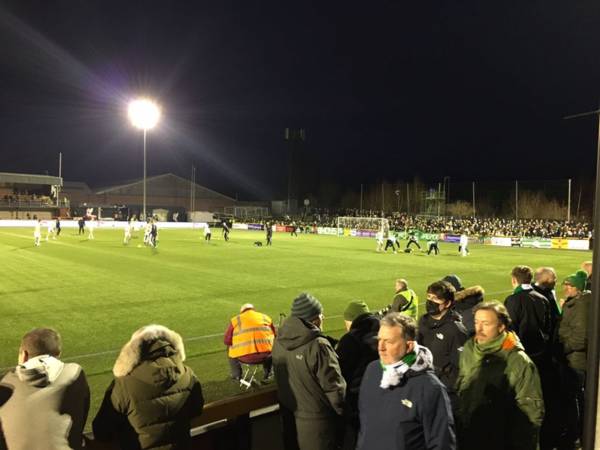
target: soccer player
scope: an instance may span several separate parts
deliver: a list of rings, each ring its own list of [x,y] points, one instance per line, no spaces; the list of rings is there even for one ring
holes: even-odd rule
[[[155,221],[153,220],[151,221],[150,238],[150,243],[154,249],[157,247],[157,243],[158,229]]]
[[[204,240],[208,242],[210,242],[211,238],[211,230],[208,224],[208,222],[204,228]]]
[[[150,235],[152,227],[152,219],[147,219],[144,231],[144,240],[143,238],[144,245],[149,245],[150,243]]]
[[[60,237],[61,227],[60,217],[57,217],[56,219],[55,226],[56,234],[57,238],[59,235]]]
[[[225,241],[229,241],[229,236],[230,228],[225,218],[222,223],[223,231],[223,236],[225,240]]]
[[[460,246],[459,248],[460,254],[463,258],[469,254],[468,245],[468,230],[466,230],[461,234],[460,239]]]
[[[377,245],[376,250],[377,252],[381,252],[383,250],[384,242],[383,231],[381,230],[377,232],[375,237],[376,239]]]
[[[47,241],[48,241],[50,236],[52,236],[53,239],[56,239],[55,234],[54,223],[52,220],[48,220],[47,223],[47,233],[45,239]]]
[[[266,245],[268,246],[272,246],[272,236],[273,232],[272,227],[270,223],[266,223],[265,225],[266,233]]]
[[[96,225],[95,223],[95,219],[92,217],[88,226],[89,233],[88,236],[88,240],[94,240],[94,229]]]
[[[291,227],[290,236],[293,237],[298,237],[297,230],[298,227],[297,226],[295,222],[292,222]]]
[[[36,246],[40,246],[41,236],[41,219],[37,219],[34,230],[34,245]]]
[[[392,249],[394,254],[398,253],[397,252],[395,247],[397,244],[399,249],[399,244],[397,243],[397,239],[395,235],[393,233],[389,233],[386,242],[384,250],[385,251],[387,252],[387,250],[390,246]]]
[[[132,225],[130,220],[125,224],[124,231],[124,238],[123,243],[124,245],[128,245],[131,239],[131,231]]]
[[[415,244],[418,248],[420,250],[421,250],[420,243],[419,245],[418,240],[416,236],[416,232],[413,231],[408,233],[408,241],[406,247],[406,249],[409,249],[411,245],[411,244]]]
[[[437,239],[432,239],[427,242],[428,250],[427,254],[430,255],[433,250],[434,252],[434,254],[437,255],[439,254],[438,241]]]

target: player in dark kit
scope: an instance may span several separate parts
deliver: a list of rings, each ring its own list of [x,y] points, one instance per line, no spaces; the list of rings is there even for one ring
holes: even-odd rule
[[[226,220],[223,220],[222,224],[223,232],[223,236],[225,241],[229,241],[229,236],[230,228]]]
[[[153,221],[151,226],[150,235],[150,242],[152,246],[152,247],[156,248],[157,246],[157,237],[158,231],[156,223]]]
[[[79,219],[78,224],[79,228],[78,233],[80,235],[85,233],[84,229],[85,227],[85,220],[83,217]]]
[[[430,255],[433,250],[434,252],[434,254],[437,255],[439,254],[438,241],[436,240],[432,240],[428,241],[428,250],[427,254]]]
[[[272,246],[272,236],[273,232],[271,224],[267,223],[265,226],[266,230],[266,245],[268,246]]]
[[[56,237],[60,236],[61,228],[60,218],[58,216],[55,223]]]
[[[291,227],[290,236],[293,236],[298,237],[297,230],[297,226],[295,222],[292,222]]]
[[[408,234],[408,241],[406,247],[406,249],[409,249],[411,245],[411,244],[415,244],[418,248],[420,251],[421,249],[420,245],[418,242],[415,232],[412,232]]]

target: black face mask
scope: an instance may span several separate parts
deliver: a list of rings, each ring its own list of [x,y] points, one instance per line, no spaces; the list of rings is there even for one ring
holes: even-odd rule
[[[429,315],[437,315],[441,312],[439,307],[440,305],[430,300],[426,300],[426,310]]]

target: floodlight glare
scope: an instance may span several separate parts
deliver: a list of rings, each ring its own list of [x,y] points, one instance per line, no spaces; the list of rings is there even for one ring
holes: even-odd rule
[[[140,98],[130,102],[128,110],[129,119],[134,127],[144,130],[148,130],[153,128],[159,121],[161,114],[159,106],[151,100],[146,98]]]

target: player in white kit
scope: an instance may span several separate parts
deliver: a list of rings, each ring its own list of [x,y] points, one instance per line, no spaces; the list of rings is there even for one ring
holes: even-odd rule
[[[466,257],[469,253],[468,248],[468,230],[466,230],[461,234],[460,239],[460,254],[462,257]]]

